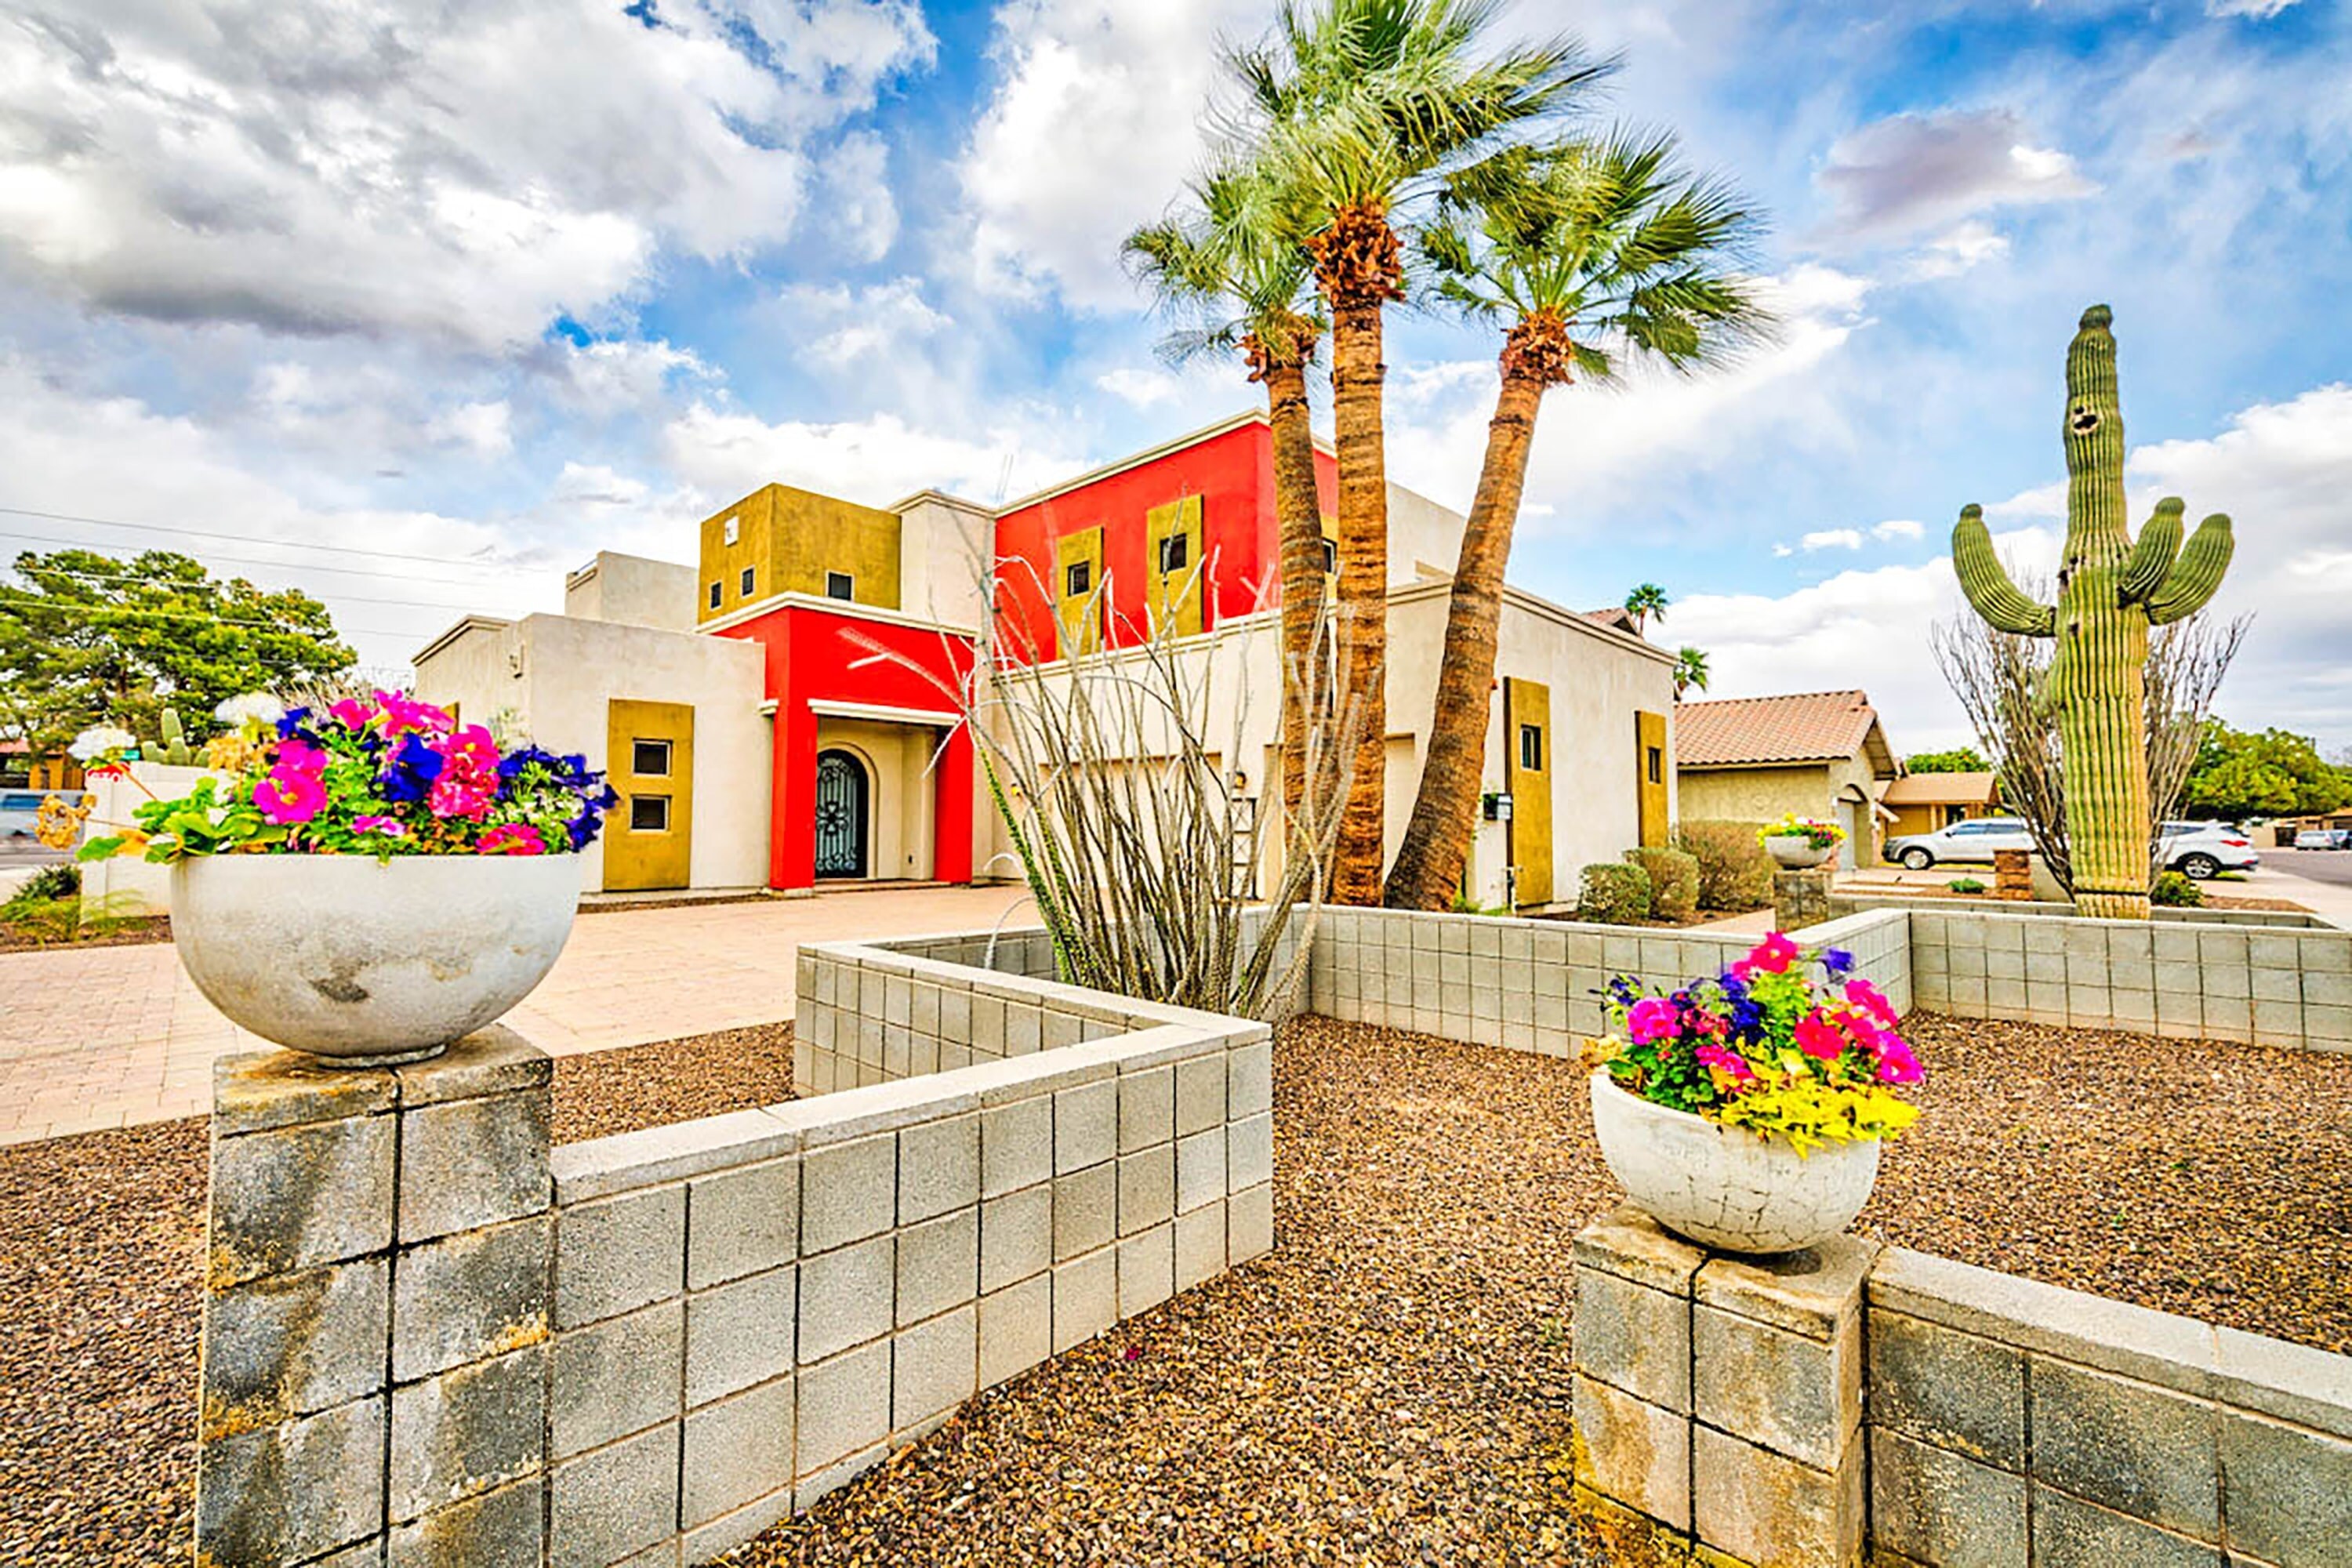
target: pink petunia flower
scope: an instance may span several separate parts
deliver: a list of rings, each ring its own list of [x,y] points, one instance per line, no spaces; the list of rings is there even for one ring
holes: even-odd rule
[[[1888,998],[1872,983],[1866,979],[1855,978],[1845,984],[1845,997],[1862,1007],[1884,1025],[1892,1028],[1899,1020]]]
[[[397,740],[401,735],[413,731],[445,733],[452,728],[454,720],[445,710],[415,700],[399,693],[380,690],[375,695],[384,719],[383,732],[387,740]]]
[[[1776,931],[1769,934],[1750,952],[1746,962],[1754,969],[1774,973],[1785,973],[1801,955],[1801,950],[1795,942],[1783,933]]]
[[[1676,1025],[1675,1010],[1670,1001],[1662,997],[1646,997],[1633,1004],[1628,1012],[1627,1026],[1629,1036],[1635,1044],[1647,1044],[1674,1034]]]
[[[548,853],[544,837],[536,826],[520,824],[501,824],[492,827],[483,835],[477,847],[478,853],[485,855],[511,855],[532,856]]]
[[[1882,1082],[1902,1085],[1917,1083],[1924,1079],[1924,1070],[1907,1044],[1895,1035],[1889,1033],[1881,1036],[1876,1045],[1877,1075]]]
[[[1757,1075],[1743,1057],[1716,1043],[1708,1042],[1699,1046],[1695,1052],[1696,1058],[1701,1065],[1722,1074],[1734,1086],[1742,1086],[1755,1081]]]
[[[363,815],[356,817],[353,823],[354,831],[362,835],[374,834],[388,837],[404,837],[409,833],[406,825],[393,816],[378,815]]]
[[[1848,1043],[1845,1037],[1817,1009],[1796,1025],[1793,1033],[1795,1042],[1807,1055],[1823,1061],[1833,1060],[1843,1052]]]
[[[273,772],[306,773],[315,777],[322,772],[329,759],[325,752],[298,739],[287,739],[278,742],[273,754]]]
[[[326,804],[327,793],[318,773],[280,767],[255,784],[252,802],[267,822],[281,825],[300,825],[313,820]]]

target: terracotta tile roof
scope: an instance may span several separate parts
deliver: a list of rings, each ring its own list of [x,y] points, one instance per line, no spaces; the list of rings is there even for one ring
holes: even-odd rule
[[[1891,783],[1882,798],[1887,805],[1989,805],[1997,803],[1998,790],[1996,775],[1989,771],[1911,773]]]
[[[1681,703],[1675,710],[1676,764],[1686,769],[1845,759],[1871,748],[1874,766],[1885,777],[1895,772],[1875,714],[1864,690],[1850,690]]]
[[[1634,622],[1631,613],[1620,606],[1612,606],[1578,613],[1581,618],[1613,629],[1637,635]]]

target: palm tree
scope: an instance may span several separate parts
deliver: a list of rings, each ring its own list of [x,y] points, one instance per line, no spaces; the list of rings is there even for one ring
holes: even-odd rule
[[[1271,208],[1283,193],[1237,164],[1224,164],[1190,184],[1186,210],[1131,233],[1122,248],[1132,272],[1153,288],[1163,309],[1186,324],[1162,341],[1162,353],[1178,361],[1208,353],[1238,353],[1267,395],[1274,462],[1284,675],[1282,757],[1285,808],[1296,821],[1305,784],[1306,731],[1328,714],[1332,694],[1317,633],[1327,575],[1307,377],[1325,326],[1305,251],[1284,237],[1298,226]]]
[[[1671,601],[1663,588],[1653,583],[1643,583],[1630,591],[1622,607],[1634,617],[1636,634],[1645,636],[1646,621],[1653,616],[1663,622],[1665,617],[1665,611]]]
[[[1678,701],[1687,689],[1695,688],[1704,692],[1709,688],[1709,675],[1707,655],[1696,647],[1684,646],[1677,653],[1674,678],[1675,695]]]
[[[1506,568],[1540,404],[1547,390],[1575,379],[1607,380],[1626,359],[1649,359],[1678,371],[1699,367],[1761,329],[1765,317],[1735,266],[1758,227],[1755,217],[1726,186],[1683,172],[1668,135],[1620,135],[1598,142],[1511,148],[1465,170],[1450,182],[1420,243],[1444,299],[1474,318],[1503,324],[1499,391],[1481,473],[1453,580],[1431,738],[1413,811],[1384,894],[1392,908],[1442,909],[1458,884],[1475,836]],[[1664,592],[1646,584],[1627,603],[1637,616],[1663,613]]]
[[[1499,0],[1290,0],[1267,40],[1227,54],[1227,67],[1244,97],[1230,130],[1256,169],[1291,195],[1277,206],[1303,223],[1300,240],[1330,313],[1339,539],[1339,597],[1348,645],[1346,688],[1364,714],[1334,864],[1333,898],[1342,903],[1375,904],[1380,898],[1384,832],[1387,489],[1382,409],[1383,308],[1405,295],[1405,253],[1400,229],[1411,230],[1410,209],[1433,195],[1445,175],[1498,150],[1512,131],[1557,110],[1580,89],[1615,68],[1564,39],[1482,53]]]

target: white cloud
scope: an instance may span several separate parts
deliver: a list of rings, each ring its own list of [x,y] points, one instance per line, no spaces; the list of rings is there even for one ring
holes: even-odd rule
[[[510,405],[505,399],[461,404],[429,422],[426,432],[431,438],[463,449],[480,458],[504,457],[513,449]]]
[[[1835,227],[1854,237],[1902,236],[1951,223],[1992,207],[2069,200],[2090,195],[2098,188],[2078,173],[2073,158],[2061,150],[2032,145],[2021,117],[2007,109],[1897,114],[1863,127],[1832,142],[1815,181],[1836,200]]]
[[[977,432],[975,437],[947,436],[911,426],[894,413],[860,420],[765,422],[756,416],[698,403],[667,426],[662,446],[673,472],[721,502],[768,482],[784,482],[878,506],[921,489],[935,488],[983,501],[1019,494],[1078,472],[1086,463],[1011,428]]]
[[[1138,299],[1120,268],[1118,246],[1131,229],[1160,216],[1200,159],[1203,146],[1195,123],[1215,80],[1215,45],[1220,33],[1249,37],[1268,19],[1260,0],[1165,0],[1141,6],[1110,0],[1012,0],[999,10],[991,53],[1004,73],[973,130],[957,169],[971,233],[957,239],[969,247],[977,280],[991,290],[1024,298],[1054,290],[1070,306],[1092,311],[1130,308]]]
[[[1800,539],[1800,547],[1808,552],[1832,548],[1858,551],[1863,543],[1863,536],[1859,529],[1844,528],[1807,532]]]
[[[639,283],[664,246],[711,258],[737,256],[789,234],[802,209],[812,153],[843,115],[871,104],[880,81],[929,60],[934,45],[911,5],[830,0],[719,8],[719,0],[681,0],[647,27],[614,6],[582,8],[561,0],[492,0],[423,15],[390,0],[325,8],[236,0],[194,12],[94,0],[66,19],[37,14],[0,33],[0,258],[77,304],[102,312],[174,321],[240,321],[289,333],[412,333],[487,349],[531,342],[558,312],[586,313]]]
[[[2273,18],[2297,4],[2299,0],[2206,0],[2205,10],[2207,15],[2221,17],[2243,17],[2260,21]]]
[[[1971,218],[1931,240],[1911,258],[1905,269],[1906,276],[1916,281],[1928,281],[1957,276],[1983,264],[2003,258],[2011,252],[2011,242],[1982,221]]]
[[[1871,531],[1874,538],[1884,541],[1903,540],[1916,541],[1924,538],[1925,527],[1923,523],[1911,520],[1887,520],[1874,526]]]
[[[1095,383],[1097,387],[1138,408],[1149,408],[1178,397],[1181,388],[1177,379],[1166,373],[1122,366],[1097,376]]]
[[[813,333],[806,351],[816,359],[837,367],[889,355],[918,353],[917,341],[930,338],[953,324],[950,318],[928,303],[919,279],[903,276],[885,283],[854,287],[844,285],[793,285],[781,291],[779,299],[801,332]]]

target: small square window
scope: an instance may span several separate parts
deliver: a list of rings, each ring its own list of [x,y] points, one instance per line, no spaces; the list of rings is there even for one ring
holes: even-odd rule
[[[1523,771],[1540,772],[1543,768],[1543,738],[1541,726],[1523,723],[1519,728],[1519,765]]]
[[[855,596],[854,584],[854,576],[850,574],[829,570],[825,576],[825,593],[828,597],[842,601],[853,601]]]
[[[1189,537],[1183,533],[1175,533],[1162,538],[1159,542],[1159,569],[1163,575],[1183,570],[1188,564]]]
[[[716,610],[721,606],[723,584],[719,582],[714,581],[709,586],[708,602],[709,609]]]
[[[740,519],[736,516],[729,516],[722,524],[723,542],[730,546],[738,542],[740,536]]]
[[[741,570],[740,577],[740,595],[747,599],[753,595],[755,584],[755,568],[747,567]]]
[[[667,740],[633,740],[632,773],[641,776],[667,776],[670,773],[671,755],[671,742]]]
[[[1337,541],[1326,537],[1321,542],[1324,572],[1328,575],[1336,574],[1339,568],[1338,549]]]
[[[1647,779],[1650,784],[1664,784],[1663,748],[1647,747],[1646,768]]]
[[[666,795],[637,795],[630,797],[630,827],[633,832],[662,833],[668,831],[670,798]]]
[[[1066,574],[1066,597],[1080,597],[1091,592],[1091,562],[1080,561],[1068,564]]]

